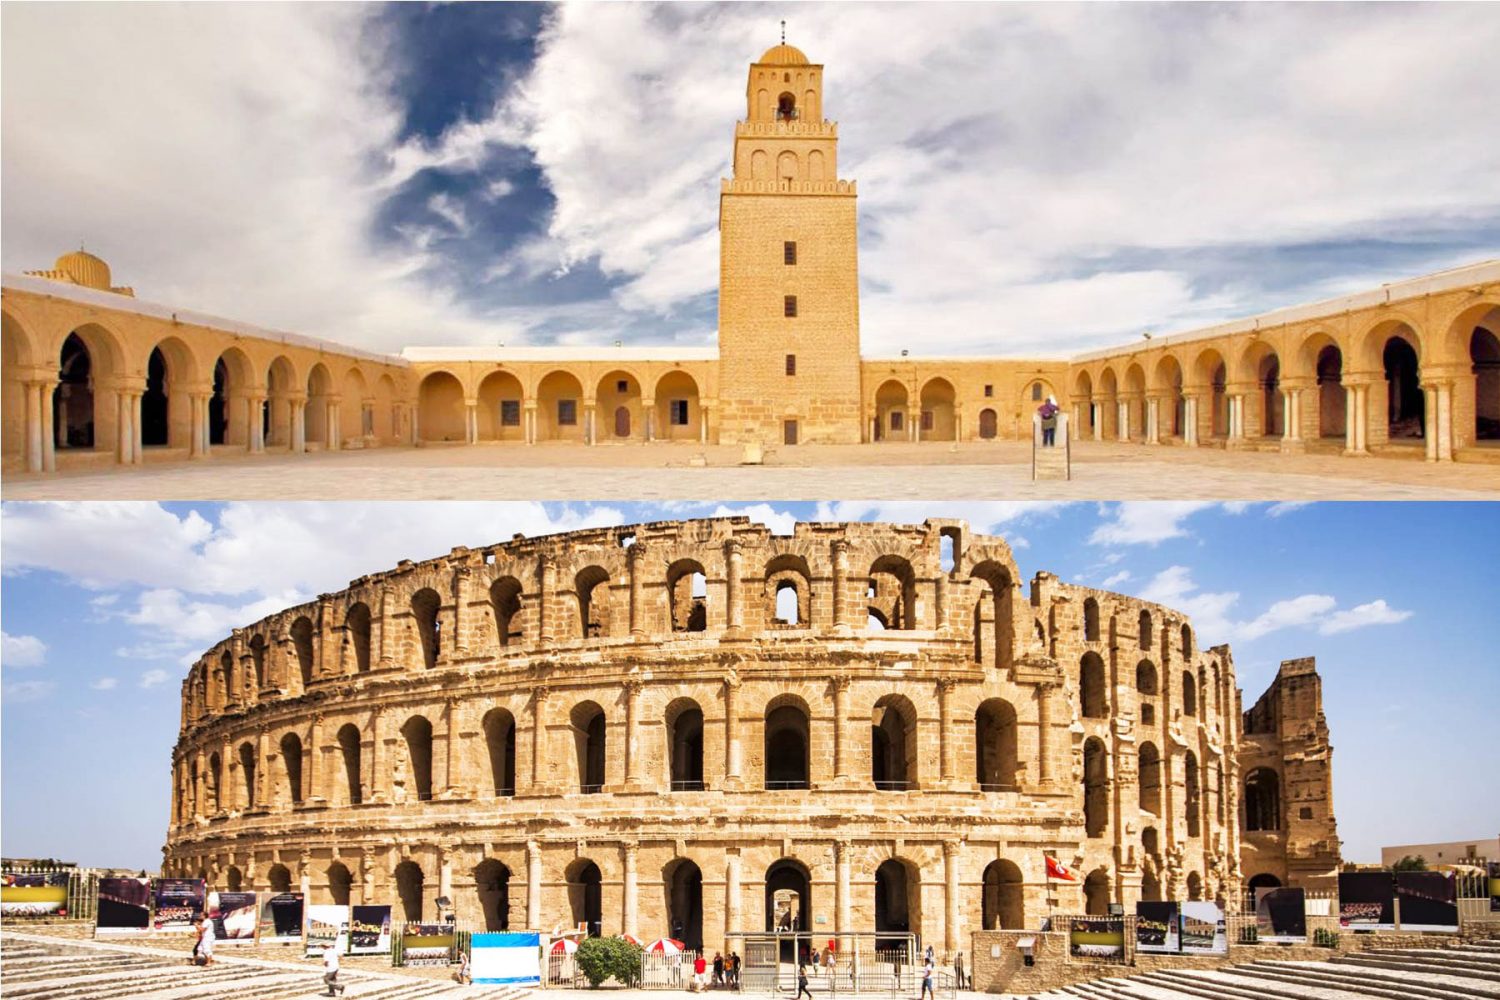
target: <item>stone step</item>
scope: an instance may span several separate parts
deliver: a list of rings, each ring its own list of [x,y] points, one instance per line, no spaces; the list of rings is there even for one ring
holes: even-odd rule
[[[1282,963],[1264,962],[1227,970],[1286,983],[1302,983],[1390,998],[1394,1000],[1415,1000],[1420,997],[1429,1000],[1472,1000],[1480,994],[1471,993],[1466,981],[1454,981],[1451,977],[1429,976],[1419,980],[1411,976],[1379,975],[1362,971],[1345,971],[1327,963]]]
[[[1195,970],[1171,970],[1142,974],[1141,979],[1158,987],[1177,991],[1180,996],[1200,1000],[1264,1000],[1265,994],[1252,986],[1243,986],[1232,984],[1206,984],[1184,977],[1182,973]]]
[[[1465,976],[1480,981],[1500,984],[1500,963],[1487,963],[1480,961],[1455,960],[1444,956],[1420,957],[1404,957],[1393,955],[1349,955],[1340,957],[1333,964],[1346,967],[1375,968],[1412,972],[1439,972]]]
[[[1371,996],[1383,997],[1384,994],[1369,994],[1308,983],[1294,984],[1280,983],[1269,979],[1236,975],[1234,966],[1218,970],[1176,970],[1154,975],[1171,978],[1164,981],[1185,985],[1192,984],[1213,989],[1214,996],[1243,998],[1247,1000],[1370,1000]]]

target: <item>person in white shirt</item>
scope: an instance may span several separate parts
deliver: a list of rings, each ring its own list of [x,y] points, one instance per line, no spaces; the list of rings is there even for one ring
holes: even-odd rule
[[[323,979],[328,988],[327,996],[341,995],[345,991],[345,986],[337,982],[340,967],[337,944],[336,941],[326,946],[323,954],[324,974]]]
[[[215,924],[212,918],[204,917],[203,922],[203,931],[199,946],[199,953],[205,960],[203,964],[209,965],[214,963]]]

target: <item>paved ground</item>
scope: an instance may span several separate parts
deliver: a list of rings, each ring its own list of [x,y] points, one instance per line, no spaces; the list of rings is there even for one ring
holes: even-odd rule
[[[570,445],[401,448],[291,456],[284,453],[252,457],[222,451],[207,461],[150,463],[138,470],[66,471],[54,476],[6,475],[2,489],[5,499],[667,499],[679,500],[948,499],[1500,499],[1500,463],[1426,463],[1415,457],[1345,458],[1330,454],[1293,455],[1087,442],[1075,444],[1072,482],[1031,482],[1029,444],[988,442],[947,445],[804,446],[770,453],[766,466],[740,467],[737,448],[681,445],[583,447]]]

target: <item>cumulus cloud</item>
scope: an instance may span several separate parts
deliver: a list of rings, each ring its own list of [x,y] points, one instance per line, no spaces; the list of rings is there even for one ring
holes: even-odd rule
[[[31,667],[40,666],[45,660],[47,647],[45,643],[37,637],[29,635],[13,635],[0,631],[0,662],[6,667]]]
[[[980,501],[954,502],[847,500],[818,503],[816,518],[821,521],[888,521],[900,523],[919,524],[929,518],[964,519],[977,532],[994,533],[1007,526],[1015,526],[1032,520],[1054,517],[1071,504],[1060,501]],[[1025,547],[1025,539],[1014,539],[1012,547]]]
[[[102,677],[90,683],[90,688],[94,690],[103,691],[114,690],[118,685],[118,679],[113,677]]]
[[[1132,575],[1129,570],[1121,570],[1106,578],[1101,582],[1100,586],[1106,588],[1125,582],[1131,579]]]
[[[626,316],[663,317],[703,303],[716,290],[717,179],[729,171],[730,123],[742,116],[746,65],[774,40],[774,16],[758,5],[562,5],[547,14],[535,57],[486,113],[464,118],[435,140],[401,138],[402,107],[377,56],[379,8],[356,5],[20,5],[7,11],[3,48],[5,268],[40,267],[82,235],[147,296],[362,345],[520,342],[566,330],[574,341],[607,342]],[[1436,5],[1155,7],[811,4],[798,6],[792,37],[828,69],[826,113],[842,122],[840,175],[860,181],[863,340],[868,351],[1059,353],[1206,322],[1266,304],[1255,267],[1204,268],[1218,255],[1387,240],[1408,243],[1416,270],[1474,257],[1451,240],[1500,215],[1500,152],[1481,126],[1500,99],[1500,79],[1480,71],[1500,44],[1500,19],[1477,7]],[[446,247],[432,232],[476,230],[475,205],[512,197],[514,181],[484,174],[498,147],[525,149],[552,200],[550,215],[494,252],[486,300],[452,276],[474,264],[475,246]],[[384,201],[424,171],[477,178],[469,206],[448,195],[425,203],[430,223],[389,244],[371,237]],[[1333,293],[1392,277],[1356,254],[1344,254],[1315,280],[1294,276],[1295,287]],[[550,281],[588,265],[607,279],[586,303],[547,292]],[[68,65],[68,87],[56,86],[56,66]],[[522,287],[541,305],[515,305]]]
[[[1124,502],[1105,509],[1105,519],[1091,532],[1090,543],[1100,545],[1155,545],[1167,540],[1186,536],[1188,532],[1183,524],[1190,516],[1216,505],[1206,502],[1174,501],[1155,501],[1151,502]]]
[[[1322,594],[1305,594],[1273,602],[1265,611],[1247,620],[1237,618],[1233,613],[1240,598],[1238,591],[1208,592],[1200,590],[1187,566],[1173,565],[1158,573],[1136,592],[1137,597],[1187,612],[1201,636],[1212,637],[1211,642],[1230,641],[1248,642],[1278,631],[1295,628],[1311,628],[1323,635],[1331,635],[1373,625],[1399,623],[1411,617],[1413,612],[1393,609],[1382,599],[1339,611],[1337,598]]]
[[[52,681],[31,680],[16,682],[5,682],[0,690],[4,701],[12,704],[39,701],[49,696],[56,689],[56,683]]]
[[[162,669],[156,668],[144,672],[139,679],[138,686],[143,689],[148,689],[162,685],[168,680],[169,676],[167,671]]]

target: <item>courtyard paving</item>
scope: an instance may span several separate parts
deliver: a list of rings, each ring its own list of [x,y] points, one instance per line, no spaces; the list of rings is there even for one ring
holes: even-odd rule
[[[1419,456],[1347,458],[1332,454],[1285,454],[1090,442],[1074,444],[1072,481],[1032,482],[1028,442],[852,446],[805,446],[773,450],[761,466],[740,466],[736,447],[685,445],[568,445],[393,448],[293,456],[285,453],[249,456],[220,449],[210,460],[148,462],[142,469],[69,469],[52,476],[8,474],[0,490],[5,499],[660,499],[664,500],[969,499],[1154,499],[1415,500],[1500,499],[1500,463],[1425,463]]]

